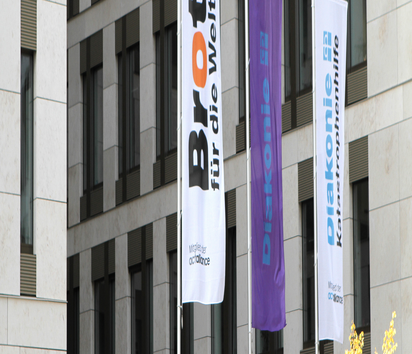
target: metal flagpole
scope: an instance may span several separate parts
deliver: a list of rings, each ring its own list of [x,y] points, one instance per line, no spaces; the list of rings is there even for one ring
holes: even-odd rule
[[[314,248],[314,261],[315,283],[315,354],[319,354],[319,334],[318,311],[318,252],[317,217],[317,165],[316,142],[316,46],[315,39],[316,41],[315,30],[315,0],[311,0],[312,14],[312,73],[313,115],[313,172],[314,194],[314,239],[315,243]]]
[[[178,120],[177,129],[178,140],[177,153],[178,166],[177,171],[177,354],[181,354],[181,332],[182,320],[181,285],[181,182],[181,170],[182,166],[181,153],[181,128],[182,124],[181,103],[182,96],[181,63],[181,46],[182,24],[181,16],[182,12],[181,0],[178,0],[178,11],[177,20],[178,24],[177,43],[178,48],[177,53],[178,61],[177,74],[178,78],[177,117]]]
[[[252,348],[252,304],[251,281],[251,193],[250,188],[251,172],[250,149],[250,130],[249,107],[249,98],[250,94],[249,79],[249,7],[249,0],[245,0],[245,56],[245,92],[246,110],[245,114],[246,124],[246,145],[247,167],[247,226],[248,248],[248,353],[251,354]]]

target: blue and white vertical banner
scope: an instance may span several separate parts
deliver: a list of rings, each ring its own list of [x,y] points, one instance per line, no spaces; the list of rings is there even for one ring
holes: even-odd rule
[[[343,287],[343,248],[345,244],[343,225],[343,200],[345,144],[344,135],[346,60],[347,14],[347,2],[342,0],[316,0],[315,6],[316,82],[316,131],[317,165],[317,190],[318,266],[319,340],[328,339],[343,343],[344,310]]]
[[[219,303],[223,301],[225,278],[225,245],[226,239],[224,185],[222,123],[221,60],[220,39],[220,0],[208,1],[182,0],[182,173],[182,302],[199,302],[205,304]]]

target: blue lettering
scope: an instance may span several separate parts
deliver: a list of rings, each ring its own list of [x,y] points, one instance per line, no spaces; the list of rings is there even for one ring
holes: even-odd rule
[[[334,244],[334,226],[333,221],[331,217],[328,217],[327,233],[328,237],[328,243],[333,246]]]
[[[266,232],[270,233],[272,228],[271,223],[265,222],[264,225],[265,223],[264,227],[265,231]]]
[[[329,119],[332,120],[332,111],[330,110],[326,110],[325,118],[326,122],[326,131],[328,132],[332,132],[332,126],[331,122],[328,121]]]
[[[271,221],[272,217],[272,197],[270,196],[266,196],[266,219],[270,221]]]
[[[267,194],[272,194],[271,177],[271,170],[269,170],[269,175],[265,170],[265,177],[264,192]]]
[[[264,119],[263,124],[264,122],[264,141],[266,142],[270,142],[271,140],[271,133],[269,128],[269,132],[267,128],[269,127],[270,129],[270,118],[269,116],[265,116]]]
[[[263,84],[263,96],[266,103],[269,103],[269,84],[267,78],[265,78]]]
[[[329,180],[333,180],[333,174],[331,170],[332,170],[333,164],[333,159],[331,158],[329,162],[329,164],[327,160],[326,159],[326,164],[327,170],[325,172],[325,178]]]
[[[325,87],[326,93],[328,97],[331,95],[332,89],[332,82],[330,74],[327,74],[325,80]]]
[[[268,234],[265,234],[263,242],[263,258],[262,260],[263,264],[270,265],[270,253],[271,247],[270,238]]]
[[[327,135],[326,140],[326,148],[327,156],[330,157],[332,156],[333,148],[331,135]]]
[[[333,183],[328,183],[327,186],[327,197],[328,203],[332,205],[334,202],[333,187]]]
[[[267,169],[270,169],[271,165],[271,150],[269,144],[266,144],[265,149],[264,155],[265,159],[265,164]]]

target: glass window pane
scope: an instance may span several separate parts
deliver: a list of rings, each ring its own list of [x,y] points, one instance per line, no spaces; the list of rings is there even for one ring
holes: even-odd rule
[[[122,174],[123,170],[123,112],[123,84],[122,86],[123,81],[122,72],[123,74],[122,67],[122,58],[121,53],[118,57],[118,160],[119,178]]]
[[[104,332],[105,324],[104,301],[104,279],[95,282],[95,354],[104,354],[105,339]]]
[[[93,161],[93,186],[97,185],[103,181],[103,71],[102,67],[101,67],[93,72],[93,129]]]
[[[354,293],[355,325],[360,328],[370,325],[370,270],[369,247],[369,217],[368,194],[368,180],[366,179],[353,185],[353,210],[354,214],[353,218],[354,236],[353,246],[354,254]]]
[[[310,88],[312,84],[312,28],[311,5],[311,0],[299,0],[299,69],[299,90],[301,91]]]
[[[290,6],[289,1],[286,0],[284,3],[284,53],[285,59],[284,57],[285,63],[284,61],[285,69],[285,97],[289,97],[291,94],[291,68],[290,45]]]
[[[238,27],[238,54],[239,76],[239,116],[240,120],[245,120],[245,103],[246,105],[245,98],[245,32],[244,13],[245,7],[244,0],[239,0],[238,5],[239,22]]]
[[[165,82],[166,86],[165,101],[165,154],[177,147],[177,34],[177,27],[176,24],[167,28],[166,33],[165,49],[166,61],[166,69],[165,73],[166,75]]]
[[[21,244],[33,245],[33,66],[31,54],[22,54],[21,57],[21,200]]]
[[[283,330],[275,332],[261,331],[257,329],[256,332],[256,348],[257,354],[275,354],[283,348]]]
[[[367,48],[366,44],[367,40],[366,33],[366,0],[351,0],[349,5],[350,17],[350,33],[351,39],[350,37],[351,49],[350,47],[351,55],[351,67],[355,66],[367,60]]]
[[[156,36],[156,155],[158,158],[161,154],[161,113],[160,109],[161,105],[160,106],[161,101],[160,96],[161,98],[161,87],[160,83],[161,79],[160,54],[160,36],[158,33]]]
[[[128,88],[128,103],[129,109],[128,116],[129,130],[128,128],[129,153],[128,170],[140,165],[140,92],[139,47],[137,46],[132,49],[128,52],[129,58],[128,77],[129,81]]]
[[[143,304],[142,281],[142,275],[140,271],[133,274],[132,277],[132,330],[133,336],[132,349],[132,353],[144,353],[143,347],[142,340],[144,326],[143,321],[143,316],[142,312],[143,306],[140,306]]]
[[[88,187],[87,171],[88,159],[88,142],[87,137],[88,131],[87,126],[88,128],[87,106],[88,102],[87,91],[87,82],[86,75],[83,75],[83,187],[84,195]]]
[[[303,328],[304,334],[303,338],[304,342],[315,340],[315,312],[314,305],[315,307],[314,290],[314,229],[313,198],[302,203],[302,221],[303,263]]]

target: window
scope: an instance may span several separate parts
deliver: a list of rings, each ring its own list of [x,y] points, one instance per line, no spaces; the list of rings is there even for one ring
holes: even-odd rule
[[[113,274],[109,277],[100,279],[94,282],[95,296],[95,354],[104,354],[106,353],[115,354],[115,279]]]
[[[90,83],[91,87],[91,92],[90,96],[92,99],[90,106],[90,115],[87,114],[89,105],[87,85],[88,85],[86,77],[83,81],[83,95],[84,99],[83,104],[83,145],[83,150],[84,162],[87,167],[83,169],[83,180],[85,193],[90,185],[93,188],[101,186],[103,181],[103,68],[100,67],[92,70]]]
[[[348,46],[347,65],[348,71],[356,70],[365,65],[366,65],[367,55],[367,43],[366,20],[366,0],[349,0],[348,13]]]
[[[79,15],[79,0],[68,0],[67,3],[67,18],[68,20],[77,15],[78,13]]]
[[[21,249],[22,253],[33,253],[33,57],[32,53],[26,52],[22,52],[21,57],[21,144],[21,196],[20,200],[21,212]]]
[[[134,198],[140,196],[140,61],[139,34],[140,14],[139,7],[124,16],[115,22],[115,51],[118,56],[118,172],[118,179],[116,182],[116,206],[126,201]]]
[[[177,25],[174,23],[158,33],[156,37],[156,139],[156,152],[157,160],[160,164],[160,185],[162,185],[176,179],[176,175],[177,171],[176,167],[172,168],[171,175],[166,175],[166,160],[170,160],[172,153],[176,161],[177,141]]]
[[[256,330],[256,354],[283,354],[283,330],[275,332],[264,331]]]
[[[80,71],[83,81],[83,195],[80,200],[80,220],[82,221],[103,211],[103,66],[103,36],[101,30],[81,42],[80,45]]]
[[[312,29],[311,0],[286,0],[284,12],[284,42],[285,46],[284,50],[285,56],[284,60],[285,64],[285,100],[290,106],[289,127],[292,129],[309,121],[312,119],[311,114],[312,107],[310,102],[311,98],[310,94],[312,89]],[[297,115],[299,105],[299,112],[307,111],[310,116],[309,118],[298,122]]]
[[[126,79],[125,120],[126,126],[123,130],[124,121],[123,110],[123,77],[122,75],[123,61],[122,55],[119,55],[119,84],[118,88],[119,106],[118,128],[119,154],[119,175],[123,177],[123,169],[127,173],[140,167],[140,79],[139,56],[139,45],[136,45],[127,51],[126,57]],[[123,152],[123,145],[124,135],[126,138],[126,148]]]
[[[348,0],[348,24],[347,47],[347,71],[346,94],[346,105],[350,105],[363,99],[367,98],[367,37],[366,14],[366,0]]]
[[[226,354],[237,353],[237,306],[236,275],[236,227],[232,227],[227,230],[226,239],[226,264],[225,287],[225,292],[224,299],[222,303],[211,306],[212,314],[212,354]]]
[[[145,261],[138,266],[135,267],[131,274],[132,283],[132,353],[135,354],[146,353],[150,354],[153,353],[153,266],[151,261]]]
[[[302,252],[303,276],[302,278],[303,282],[303,336],[304,347],[313,346],[315,338],[315,319],[314,276],[314,221],[313,198],[302,202],[302,240],[303,248]]]
[[[92,279],[94,286],[94,303],[95,317],[94,321],[95,333],[94,342],[95,340],[95,354],[115,354],[115,239],[109,241],[92,248]]]
[[[79,354],[80,352],[79,346],[80,346],[79,336],[80,334],[80,318],[79,295],[79,254],[67,258],[67,275],[68,273],[67,284],[68,288],[67,295],[67,354]]]
[[[170,295],[170,327],[171,331],[170,336],[170,354],[178,354],[177,349],[177,252],[175,251],[169,253]],[[193,307],[193,303],[185,303],[183,306],[183,322],[184,326],[181,333],[181,352],[184,354],[194,354],[194,331],[193,322],[194,324],[193,315],[194,312]]]
[[[368,192],[368,180],[367,178],[353,184],[353,237],[354,280],[354,321],[358,331],[370,332],[370,269],[369,246],[369,215]]]

